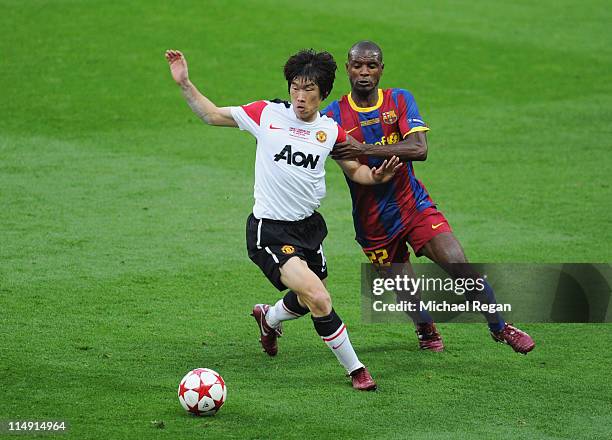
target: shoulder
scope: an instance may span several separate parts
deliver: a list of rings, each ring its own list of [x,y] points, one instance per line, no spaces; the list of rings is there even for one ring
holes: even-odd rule
[[[329,104],[320,112],[322,116],[326,116],[333,119],[333,120],[337,120],[339,118],[340,114],[340,109],[339,102],[340,101],[336,100]]]
[[[335,128],[339,126],[333,117],[334,116],[330,116],[329,112],[321,115],[319,122],[320,125],[326,127]]]
[[[291,106],[289,102],[278,99],[271,100],[259,100],[239,107],[254,121],[259,125],[263,115],[269,115],[264,117],[276,117],[273,115],[286,115],[290,110]]]
[[[272,100],[267,101],[271,104],[273,104],[273,106],[278,106],[279,108],[283,107],[288,109],[292,106],[291,105],[288,101],[282,100],[278,98],[276,98]]]
[[[264,110],[268,105],[270,101],[262,100],[258,100],[260,101],[255,101],[248,104],[242,105],[238,107],[243,110],[246,114],[248,116],[253,120],[259,124],[260,119],[262,114]]]
[[[326,112],[322,112],[320,119],[320,123],[325,124],[335,124],[335,122],[331,116]]]
[[[273,99],[271,100],[260,100],[256,101],[240,106],[243,110],[249,114],[253,112],[261,113],[264,109],[275,109],[279,110],[284,109],[289,109],[291,104],[286,101],[283,101],[279,99]]]
[[[416,106],[416,101],[413,95],[409,90],[401,88],[392,88],[388,90],[390,95],[395,104],[399,108],[411,108]]]
[[[287,101],[276,98],[272,100],[267,101],[268,103],[266,110],[272,118],[290,118],[294,116],[291,107],[291,103]]]
[[[387,89],[388,93],[395,99],[397,97],[401,96],[405,98],[406,99],[414,99],[413,95],[409,90],[402,88],[389,88],[391,89]]]

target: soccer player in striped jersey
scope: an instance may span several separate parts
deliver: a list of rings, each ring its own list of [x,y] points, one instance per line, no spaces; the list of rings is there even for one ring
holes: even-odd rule
[[[405,264],[405,271],[414,274],[409,262],[408,242],[417,256],[424,255],[442,267],[452,276],[458,278],[478,278],[479,276],[467,260],[463,250],[444,215],[439,211],[422,183],[416,178],[412,161],[426,161],[428,148],[426,134],[429,129],[420,115],[415,99],[408,90],[397,88],[379,89],[379,82],[384,70],[382,49],[371,41],[361,41],[350,47],[346,68],[352,91],[326,107],[322,113],[332,118],[358,142],[351,141],[335,146],[332,157],[339,159],[356,159],[372,168],[391,156],[398,156],[404,164],[392,180],[383,185],[368,187],[347,179],[353,203],[353,214],[356,239],[373,264],[381,266],[391,263]],[[525,354],[535,347],[534,341],[528,334],[505,322],[499,313],[483,313],[487,320],[492,337],[496,341],[509,344],[516,352]],[[409,314],[415,323],[421,349],[443,351],[443,342],[430,315],[426,311]],[[494,304],[495,298],[491,286],[485,281],[484,295],[479,295],[478,301]]]
[[[218,107],[202,94],[189,80],[186,59],[180,51],[168,50],[166,56],[173,78],[180,87],[189,106],[208,125],[236,127],[251,133],[257,139],[253,213],[247,218],[247,248],[249,256],[279,291],[290,289],[275,305],[255,304],[252,314],[258,325],[262,347],[267,354],[274,357],[278,350],[277,339],[281,334],[281,323],[310,313],[317,332],[352,378],[353,387],[360,390],[376,389],[376,384],[355,353],[344,324],[333,308],[330,295],[326,287],[327,267],[322,244],[328,232],[323,218],[316,210],[325,194],[325,161],[335,144],[346,141],[346,133],[333,120],[319,113],[320,103],[330,94],[335,77],[336,63],[328,52],[301,51],[288,59],[284,71],[292,103],[277,101],[257,101],[247,105],[231,107]],[[379,184],[390,180],[399,166],[399,158],[392,157],[373,168],[352,159],[337,161],[347,176],[362,185]]]

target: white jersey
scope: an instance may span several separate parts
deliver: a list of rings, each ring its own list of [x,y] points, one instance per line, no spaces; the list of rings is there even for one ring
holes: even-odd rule
[[[305,122],[297,118],[292,107],[284,102],[257,101],[248,105],[231,108],[232,116],[241,130],[248,130],[257,139],[253,215],[257,218],[290,221],[297,221],[310,216],[320,205],[320,201],[325,195],[325,162],[334,145],[346,139],[346,134],[333,119],[317,114],[317,118],[312,122]]]

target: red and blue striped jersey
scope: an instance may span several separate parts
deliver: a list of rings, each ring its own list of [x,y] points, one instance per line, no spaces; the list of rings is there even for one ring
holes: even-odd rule
[[[409,220],[414,214],[434,205],[424,186],[415,176],[412,163],[408,161],[404,165],[388,183],[370,186],[360,185],[346,178],[352,198],[354,223],[356,239],[365,250],[386,245],[405,230]],[[322,113],[334,119],[346,132],[360,142],[380,145],[395,144],[412,132],[430,130],[421,118],[414,98],[410,92],[402,89],[378,89],[379,96],[377,103],[373,107],[361,108],[356,105],[349,94],[327,106]],[[380,158],[361,156],[358,161],[371,167],[381,165],[384,160]]]

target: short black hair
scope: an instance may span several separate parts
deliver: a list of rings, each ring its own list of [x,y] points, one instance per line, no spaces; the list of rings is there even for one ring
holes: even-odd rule
[[[380,63],[384,62],[383,61],[383,54],[382,50],[379,45],[371,41],[367,40],[363,40],[356,43],[349,49],[348,54],[348,60],[350,61],[352,56],[357,54],[366,52],[370,51],[377,55]]]
[[[288,91],[290,91],[292,82],[297,78],[302,78],[313,81],[319,87],[321,98],[324,99],[328,97],[332,90],[337,68],[336,62],[330,53],[325,51],[316,53],[314,49],[303,49],[289,58],[284,67],[284,74],[288,84]]]

